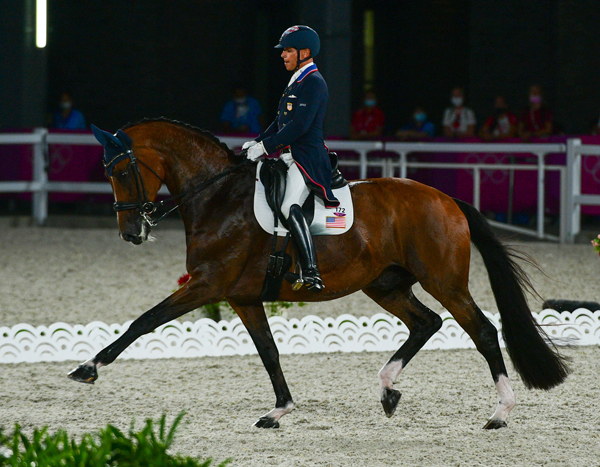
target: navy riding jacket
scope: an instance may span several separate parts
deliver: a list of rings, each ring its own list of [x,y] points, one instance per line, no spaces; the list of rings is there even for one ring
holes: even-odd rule
[[[336,207],[340,203],[334,196],[331,190],[332,169],[327,149],[324,143],[323,130],[323,125],[328,98],[328,91],[326,83],[315,64],[310,64],[293,83],[286,88],[280,100],[277,116],[268,128],[256,138],[257,142],[262,142],[268,154],[290,147],[292,155],[302,174],[309,189],[322,199],[327,207]]]

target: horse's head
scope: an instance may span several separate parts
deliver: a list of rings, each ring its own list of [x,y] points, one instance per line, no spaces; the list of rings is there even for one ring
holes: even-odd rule
[[[106,175],[109,179],[112,186],[115,202],[114,207],[117,214],[121,238],[137,245],[147,240],[151,229],[148,216],[154,209],[154,201],[163,181],[164,171],[160,157],[153,149],[136,144],[128,134],[119,129],[115,135],[91,125],[96,139],[104,146],[104,164]]]

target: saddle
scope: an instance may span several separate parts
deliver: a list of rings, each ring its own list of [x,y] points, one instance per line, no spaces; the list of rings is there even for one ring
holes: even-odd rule
[[[266,201],[279,222],[287,229],[287,225],[286,220],[281,212],[281,206],[286,192],[287,174],[288,168],[285,162],[280,159],[264,159],[260,168],[259,177],[264,187]],[[345,187],[348,183],[339,169],[338,162],[338,157],[336,153],[330,151],[329,156],[332,168],[331,186],[332,190]],[[311,224],[314,218],[314,193],[311,192],[302,207],[303,213],[309,225]]]
[[[291,283],[296,281],[298,275],[288,272],[293,262],[291,257],[286,251],[289,242],[290,236],[286,219],[281,212],[281,208],[286,190],[287,175],[288,167],[282,159],[264,159],[259,167],[258,177],[264,189],[264,197],[271,211],[273,218],[273,245],[260,298],[264,301],[274,301],[278,299],[283,279],[284,278]],[[338,165],[338,157],[336,153],[329,153],[332,169],[332,189],[340,189],[345,187],[349,184],[340,171]],[[314,194],[312,190],[301,208],[309,226],[313,223],[316,205]],[[278,233],[286,229],[283,245],[278,250]],[[256,202],[257,195],[255,195],[255,213],[258,217]],[[281,230],[279,224],[284,228]]]

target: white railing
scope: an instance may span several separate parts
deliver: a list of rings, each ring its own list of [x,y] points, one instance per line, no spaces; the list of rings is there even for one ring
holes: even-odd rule
[[[565,205],[566,193],[566,167],[557,165],[547,165],[545,161],[545,155],[565,152],[566,146],[560,143],[550,144],[525,143],[521,144],[479,143],[386,143],[385,150],[399,154],[399,160],[395,161],[390,158],[384,176],[394,176],[397,168],[401,178],[406,178],[408,168],[451,169],[462,169],[473,170],[473,205],[480,210],[480,200],[481,170],[490,170],[529,171],[537,171],[537,230],[532,230],[490,220],[491,225],[507,230],[534,236],[540,239],[556,240],[565,241],[566,237]],[[534,155],[537,160],[537,164],[498,164],[472,163],[408,162],[408,153],[488,153],[503,154],[528,153]],[[544,229],[545,191],[545,179],[546,171],[558,171],[560,175],[560,233],[558,237],[546,233]],[[508,211],[512,212],[512,185],[510,191]]]
[[[582,145],[581,139],[569,139],[567,145],[567,190],[566,214],[565,218],[567,234],[566,241],[571,243],[580,231],[581,205],[600,206],[600,195],[581,194],[581,182],[583,169],[582,164],[582,160],[584,156],[596,157],[596,164],[600,164],[600,145]]]
[[[328,141],[328,148],[335,151],[353,151],[359,156],[356,160],[340,160],[340,166],[359,168],[360,178],[366,178],[368,169],[374,167],[382,169],[382,176],[399,176],[405,178],[409,168],[473,170],[473,198],[475,207],[480,208],[481,185],[481,170],[528,171],[537,171],[537,226],[535,230],[492,221],[493,226],[548,240],[571,241],[580,230],[580,205],[600,205],[600,195],[581,195],[581,157],[585,155],[600,155],[600,146],[582,145],[579,139],[569,139],[566,144],[548,144],[454,143],[412,143],[369,141]],[[42,225],[48,216],[48,192],[77,193],[113,193],[108,182],[61,182],[48,180],[48,145],[55,144],[80,145],[100,145],[92,134],[50,134],[45,128],[37,128],[33,133],[11,134],[0,134],[0,144],[33,145],[33,181],[10,181],[0,182],[0,193],[33,193],[32,214],[37,224]],[[407,156],[412,153],[492,153],[499,154],[529,153],[536,157],[536,164],[513,164],[409,161]],[[545,182],[547,171],[558,171],[560,175],[560,234],[556,236],[545,233],[544,226]],[[567,153],[567,166],[546,164],[546,154]],[[247,138],[233,137],[221,137],[222,141],[232,148],[240,148]],[[367,157],[373,151],[386,151],[390,156],[375,159]],[[509,213],[512,208],[512,196],[509,196]],[[168,194],[164,186],[159,193]]]

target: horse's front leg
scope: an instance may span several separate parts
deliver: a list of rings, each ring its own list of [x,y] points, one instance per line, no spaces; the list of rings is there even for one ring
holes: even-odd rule
[[[253,426],[261,428],[278,428],[280,418],[292,411],[294,404],[279,362],[279,354],[267,320],[262,302],[243,305],[227,298],[229,303],[236,312],[247,329],[258,351],[260,357],[270,377],[276,396],[276,404],[274,409],[261,417]]]
[[[98,377],[97,368],[111,363],[130,345],[139,337],[152,331],[158,327],[201,306],[218,301],[217,294],[200,285],[193,279],[160,303],[143,314],[133,322],[124,334],[111,344],[103,349],[93,358],[81,364],[67,375],[75,381],[93,384]]]

